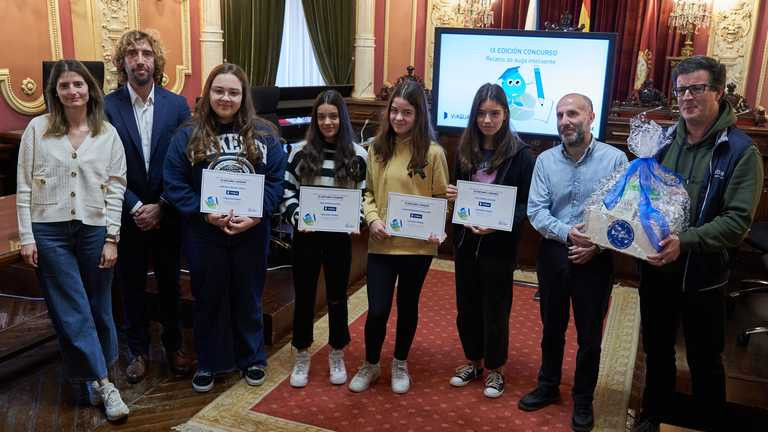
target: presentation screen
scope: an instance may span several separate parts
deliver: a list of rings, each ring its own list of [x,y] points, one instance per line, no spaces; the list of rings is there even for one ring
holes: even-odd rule
[[[433,96],[432,112],[434,123],[439,131],[458,133],[466,127],[474,95],[481,85],[488,82],[499,84],[504,90],[509,103],[511,127],[521,135],[533,138],[558,138],[556,104],[561,97],[569,93],[583,93],[592,100],[596,117],[593,123],[593,135],[600,140],[604,138],[610,102],[610,84],[612,80],[614,44],[616,35],[611,33],[552,32],[505,30],[450,28],[436,28],[432,92]]]

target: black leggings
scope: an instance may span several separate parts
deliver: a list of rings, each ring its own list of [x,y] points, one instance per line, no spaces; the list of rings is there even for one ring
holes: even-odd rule
[[[347,291],[351,262],[351,240],[349,234],[326,232],[304,233],[296,231],[294,235],[293,244],[294,257],[293,264],[293,273],[295,296],[292,345],[298,349],[306,349],[312,344],[317,286],[321,265],[324,271],[326,296],[329,319],[329,343],[333,349],[343,349],[350,340],[348,321]]]
[[[397,279],[397,321],[394,357],[400,360],[406,360],[417,328],[419,296],[433,257],[429,255],[400,255],[368,254],[368,280],[367,291],[369,308],[365,326],[366,361],[373,364],[379,363],[383,343],[386,335],[386,326],[392,306],[395,284]]]

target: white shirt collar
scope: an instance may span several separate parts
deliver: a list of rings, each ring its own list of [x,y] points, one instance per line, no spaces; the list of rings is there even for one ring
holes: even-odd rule
[[[126,83],[129,92],[130,98],[132,105],[137,105],[137,99],[139,106],[149,105],[153,105],[154,101],[154,82],[147,99],[146,103],[142,100],[140,96],[135,92],[130,83]]]

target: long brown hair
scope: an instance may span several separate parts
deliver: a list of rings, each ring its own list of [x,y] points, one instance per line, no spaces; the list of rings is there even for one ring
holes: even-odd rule
[[[51,71],[46,88],[47,102],[50,115],[47,129],[43,136],[51,136],[58,137],[68,134],[70,126],[64,113],[64,107],[57,93],[57,87],[60,77],[66,72],[73,72],[81,76],[88,87],[89,98],[86,105],[87,113],[87,122],[93,138],[101,133],[106,118],[103,107],[103,93],[97,82],[84,65],[77,60],[65,59],[56,62]]]
[[[253,163],[258,163],[264,158],[261,150],[254,141],[259,137],[276,131],[266,121],[257,116],[253,104],[251,88],[244,72],[239,66],[229,63],[224,63],[212,69],[205,83],[201,98],[197,102],[195,114],[190,121],[193,126],[193,131],[187,149],[187,158],[194,164],[208,159],[208,155],[212,152],[219,156],[217,114],[212,110],[210,94],[212,83],[217,76],[223,74],[231,74],[238,78],[242,87],[242,99],[240,107],[234,118],[233,125],[239,136],[245,152],[246,159]]]
[[[312,109],[311,122],[306,134],[306,143],[302,150],[304,156],[297,166],[297,171],[302,179],[309,180],[319,175],[322,171],[323,153],[325,142],[318,123],[317,112],[320,105],[327,104],[337,107],[339,118],[339,126],[335,141],[334,172],[334,178],[339,182],[356,181],[365,176],[363,169],[357,161],[353,138],[353,132],[346,104],[338,91],[332,89],[323,92],[317,96]]]
[[[381,122],[381,127],[373,145],[376,161],[385,165],[394,155],[395,142],[396,134],[390,123],[390,114],[394,98],[400,98],[411,104],[415,109],[415,119],[414,124],[410,132],[412,155],[408,165],[408,175],[419,174],[423,179],[425,175],[424,170],[427,164],[427,155],[429,147],[434,138],[434,133],[430,121],[425,92],[421,85],[414,81],[407,81],[396,86],[388,102],[387,110],[383,112],[384,117]]]
[[[154,65],[153,80],[156,85],[162,85],[164,69],[166,61],[164,48],[160,42],[148,33],[137,30],[132,30],[123,34],[120,38],[115,47],[112,62],[116,68],[118,76],[118,83],[123,84],[128,83],[128,77],[125,68],[125,58],[127,50],[132,47],[138,42],[144,40],[149,44],[154,54]]]
[[[502,88],[497,84],[486,83],[479,88],[472,103],[468,124],[461,137],[459,144],[458,156],[461,172],[470,175],[474,173],[483,160],[480,148],[484,139],[484,136],[477,123],[478,112],[480,105],[486,101],[492,101],[500,105],[504,109],[505,118],[500,128],[493,137],[494,151],[489,164],[488,172],[492,173],[497,170],[510,154],[513,154],[521,142],[519,136],[510,129],[510,113],[507,98]]]

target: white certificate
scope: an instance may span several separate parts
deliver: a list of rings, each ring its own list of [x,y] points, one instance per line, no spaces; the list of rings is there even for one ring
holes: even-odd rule
[[[432,235],[442,238],[444,235],[447,200],[442,198],[434,198],[415,195],[409,195],[390,192],[388,196],[386,231],[391,235],[426,240]]]
[[[491,228],[497,230],[512,231],[515,210],[517,187],[459,180],[457,185],[458,192],[455,203],[452,222],[456,224],[469,225],[485,228]]]
[[[359,232],[361,209],[361,189],[347,189],[301,186],[299,190],[299,215],[298,226],[301,230],[355,233]]]
[[[230,209],[237,216],[262,217],[263,205],[264,182],[265,178],[263,174],[252,174],[215,170],[203,169],[200,201],[200,212],[205,213],[229,213]]]

